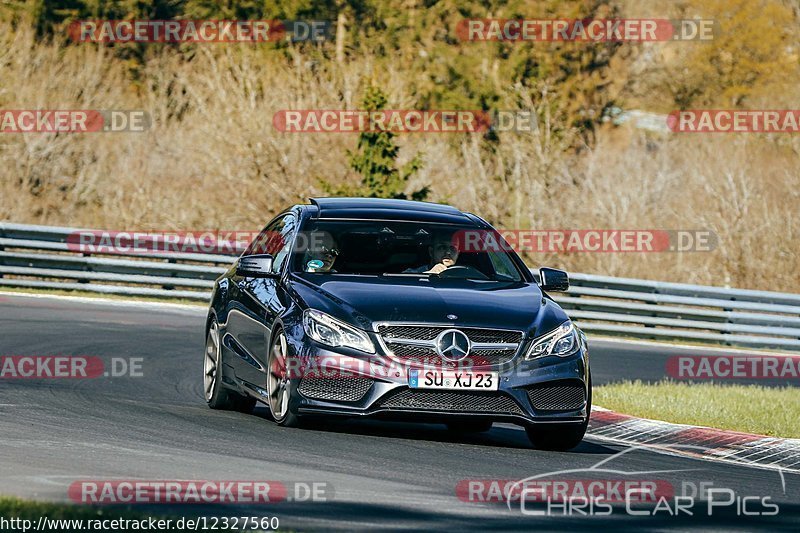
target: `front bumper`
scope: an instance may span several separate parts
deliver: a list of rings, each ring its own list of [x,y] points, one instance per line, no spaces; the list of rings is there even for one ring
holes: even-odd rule
[[[525,425],[539,423],[579,423],[585,421],[590,407],[590,388],[588,352],[584,344],[575,355],[564,358],[551,356],[525,361],[521,353],[511,361],[502,365],[475,367],[472,371],[490,371],[499,373],[499,390],[488,392],[412,389],[408,388],[408,369],[421,367],[399,362],[385,354],[368,355],[333,351],[315,343],[303,342],[297,355],[302,374],[291,381],[292,399],[289,407],[294,413],[355,417],[368,417],[436,422],[462,418],[478,418],[509,422]]]

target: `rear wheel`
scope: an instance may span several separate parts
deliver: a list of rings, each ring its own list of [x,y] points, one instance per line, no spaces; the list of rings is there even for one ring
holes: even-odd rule
[[[213,409],[233,410],[248,413],[253,411],[256,400],[239,394],[224,387],[222,383],[222,352],[219,326],[213,318],[206,333],[206,343],[204,361],[204,394],[208,405]]]
[[[268,404],[274,420],[279,425],[287,427],[298,427],[300,423],[300,417],[291,412],[289,408],[290,398],[290,378],[287,364],[288,350],[288,344],[284,331],[280,328],[274,336],[269,349],[267,379]]]
[[[463,421],[453,421],[446,424],[449,431],[457,433],[480,433],[488,431],[492,428],[493,422],[484,420],[467,420]]]

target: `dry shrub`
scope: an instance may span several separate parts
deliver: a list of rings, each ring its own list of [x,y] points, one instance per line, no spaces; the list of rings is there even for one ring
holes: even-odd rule
[[[45,134],[4,134],[0,140],[0,220],[120,229],[257,229],[280,209],[321,192],[320,182],[358,181],[347,162],[347,150],[356,147],[354,134],[281,134],[272,127],[272,116],[280,109],[355,108],[365,85],[378,82],[389,95],[392,108],[410,107],[416,99],[403,64],[365,54],[341,65],[301,50],[267,53],[251,45],[200,46],[184,50],[165,47],[152,55],[135,77],[106,49],[92,45],[60,47],[36,41],[30,32],[0,31],[0,109],[146,109],[153,118],[152,130],[142,133]],[[715,135],[652,137],[636,132],[601,131],[594,146],[575,151],[575,132],[563,128],[558,106],[549,101],[547,87],[507,89],[507,109],[514,101],[539,113],[538,133],[501,133],[497,141],[476,135],[412,134],[401,136],[401,163],[421,151],[425,165],[408,189],[430,184],[433,198],[480,214],[503,228],[710,229],[720,237],[716,251],[704,253],[619,254],[528,254],[529,262],[594,273],[770,289],[796,290],[800,230],[796,141],[782,137]]]

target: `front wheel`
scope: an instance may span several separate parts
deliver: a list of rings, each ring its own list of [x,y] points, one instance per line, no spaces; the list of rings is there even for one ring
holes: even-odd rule
[[[300,423],[300,417],[291,412],[289,407],[290,399],[290,377],[287,363],[288,353],[288,344],[284,331],[280,328],[274,336],[269,351],[268,360],[267,381],[268,403],[273,418],[278,425],[289,427],[298,427]]]
[[[572,449],[579,445],[585,434],[587,427],[587,423],[579,423],[577,424],[541,424],[526,426],[525,430],[530,441],[536,448],[545,450],[564,451]]]

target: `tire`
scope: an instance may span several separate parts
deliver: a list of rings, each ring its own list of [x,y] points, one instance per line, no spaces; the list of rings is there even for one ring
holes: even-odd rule
[[[482,433],[488,431],[492,428],[493,422],[484,420],[466,420],[462,421],[454,421],[446,423],[448,430],[455,433]]]
[[[213,409],[230,410],[246,413],[252,412],[256,403],[255,399],[243,396],[226,388],[222,383],[221,374],[223,352],[221,348],[219,329],[216,319],[212,319],[206,332],[206,341],[204,361],[204,396],[209,407]]]
[[[578,446],[583,439],[587,429],[591,412],[592,402],[592,381],[590,374],[588,382],[587,416],[584,422],[572,424],[541,424],[529,425],[525,427],[528,438],[535,448],[546,450],[563,451],[570,450]]]
[[[288,354],[288,346],[283,328],[278,328],[270,344],[267,362],[267,379],[266,388],[268,395],[268,405],[273,418],[278,425],[286,427],[299,427],[302,421],[301,417],[291,412],[289,406],[291,397],[290,392],[290,380],[286,366],[286,358]]]
[[[542,424],[526,426],[525,430],[530,441],[536,449],[559,451],[566,451],[575,448],[582,440],[586,431],[587,422],[576,424]]]

